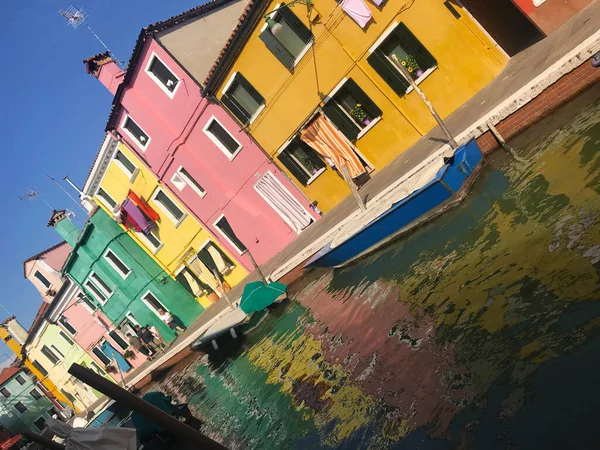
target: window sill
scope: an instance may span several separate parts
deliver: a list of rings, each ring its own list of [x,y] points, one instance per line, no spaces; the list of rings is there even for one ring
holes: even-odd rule
[[[429,69],[423,73],[423,75],[416,80],[415,79],[415,84],[418,85],[422,82],[432,73],[438,68],[438,66],[434,66]],[[412,86],[413,85],[409,86],[405,92],[405,95],[408,94],[414,90]]]
[[[292,67],[290,68],[295,68],[314,44],[314,36],[313,38],[305,47],[296,58]]]
[[[358,140],[360,139],[373,127],[381,120],[382,116],[379,116],[370,122],[366,127],[361,130],[356,139]]]
[[[326,171],[326,167],[324,167],[319,170],[306,182],[306,186],[308,186],[317,179],[320,175]]]

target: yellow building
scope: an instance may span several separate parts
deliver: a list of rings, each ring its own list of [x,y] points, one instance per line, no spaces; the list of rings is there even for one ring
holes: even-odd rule
[[[203,306],[207,307],[214,303],[223,292],[212,270],[216,269],[219,273],[226,290],[240,282],[247,274],[244,268],[236,264],[234,258],[223,249],[202,226],[199,222],[156,177],[135,154],[123,142],[115,140],[109,133],[106,137],[83,189],[82,202],[90,210],[97,204],[114,217],[138,244],[168,273],[182,283]],[[148,232],[138,230],[125,220],[122,207],[125,201],[136,197],[158,214],[159,218],[155,221],[152,229]]]
[[[354,8],[373,15],[363,28],[335,0],[314,0],[309,6],[302,2],[286,4],[257,0],[244,14],[229,44],[206,80],[202,79],[206,94],[217,96],[246,127],[256,140],[291,177],[311,200],[317,200],[321,210],[328,211],[351,192],[338,172],[332,169],[332,161],[318,155],[297,136],[322,115],[346,136],[348,144],[367,172],[355,179],[360,185],[375,171],[384,167],[436,125],[428,110],[392,62],[392,55],[408,66],[415,79],[443,118],[448,116],[495,77],[509,59],[461,6],[444,0],[402,1],[389,0],[376,7],[371,1],[353,3]],[[196,67],[187,47],[177,40],[178,29],[165,37],[156,37],[197,78],[203,71],[202,61]]]

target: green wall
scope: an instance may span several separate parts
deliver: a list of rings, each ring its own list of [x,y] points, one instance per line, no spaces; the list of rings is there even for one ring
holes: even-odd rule
[[[62,272],[71,277],[116,326],[125,318],[126,312],[131,312],[137,321],[143,326],[147,324],[156,326],[167,342],[173,340],[175,335],[141,299],[144,294],[149,291],[175,316],[186,326],[190,325],[204,309],[185,289],[182,285],[174,280],[102,209],[97,209],[82,232],[71,256]],[[110,288],[113,292],[105,304],[100,305],[84,284],[93,270]],[[109,264],[103,256],[108,249],[112,250],[131,271],[125,279]],[[55,229],[60,232],[58,225]]]

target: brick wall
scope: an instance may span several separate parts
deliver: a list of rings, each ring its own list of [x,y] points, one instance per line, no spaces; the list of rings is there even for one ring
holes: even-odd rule
[[[592,85],[600,80],[600,68],[593,67],[590,59],[572,71],[561,78],[524,106],[497,124],[496,127],[503,138],[508,140],[526,129]],[[499,145],[489,130],[476,139],[477,143],[484,154],[489,153],[499,147]]]

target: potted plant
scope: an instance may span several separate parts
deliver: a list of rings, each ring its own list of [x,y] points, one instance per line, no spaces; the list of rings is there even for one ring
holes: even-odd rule
[[[405,60],[402,60],[401,63],[404,67],[405,66],[409,73],[410,73],[417,78],[421,77],[423,74],[423,72],[418,63],[415,57],[411,55],[408,55]]]
[[[117,368],[113,365],[110,364],[105,367],[106,372],[110,374],[112,373],[116,373],[117,372]]]
[[[368,117],[366,112],[360,103],[359,103],[351,110],[350,115],[360,123],[361,123],[366,126],[370,123],[370,119]]]
[[[56,295],[56,290],[50,288],[46,290],[45,293],[46,296],[50,296],[52,297]]]
[[[129,359],[136,359],[136,355],[135,354],[131,349],[128,349],[124,351],[123,356],[124,358]]]

